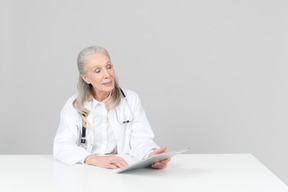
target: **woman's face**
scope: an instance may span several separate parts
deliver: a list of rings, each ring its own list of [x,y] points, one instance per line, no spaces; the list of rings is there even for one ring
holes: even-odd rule
[[[82,79],[87,83],[92,85],[94,90],[94,97],[96,96],[97,97],[108,96],[111,91],[113,90],[114,86],[114,80],[115,74],[112,63],[111,62],[108,56],[107,56],[103,53],[99,53],[93,54],[86,62],[86,75],[81,75]]]

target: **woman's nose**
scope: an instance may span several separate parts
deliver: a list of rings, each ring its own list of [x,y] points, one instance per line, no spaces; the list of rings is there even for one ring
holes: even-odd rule
[[[104,76],[105,78],[109,77],[109,74],[107,70],[105,68],[104,71]]]

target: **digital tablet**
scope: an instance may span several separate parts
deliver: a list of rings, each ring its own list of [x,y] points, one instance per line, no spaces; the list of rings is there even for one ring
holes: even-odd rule
[[[175,155],[189,151],[191,148],[189,147],[185,147],[187,148],[172,151],[160,154],[155,155],[150,157],[136,162],[124,168],[117,170],[116,173],[122,173],[124,172],[133,170],[143,168],[150,167],[153,163],[170,158]]]

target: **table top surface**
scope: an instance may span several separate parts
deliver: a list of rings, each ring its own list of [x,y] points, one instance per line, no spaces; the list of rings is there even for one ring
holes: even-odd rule
[[[117,191],[121,192],[138,191],[174,191],[221,192],[288,192],[288,187],[277,177],[255,158],[249,154],[179,154],[173,158],[166,169],[162,170],[157,170],[149,168],[141,169],[119,174],[112,170],[86,165],[82,165],[68,166],[54,159],[52,155],[0,155],[0,192],[35,191],[51,191],[55,192],[60,191],[78,192],[87,191]]]

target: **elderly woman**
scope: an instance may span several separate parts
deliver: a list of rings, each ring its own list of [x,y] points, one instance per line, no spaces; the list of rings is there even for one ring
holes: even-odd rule
[[[72,165],[78,163],[83,163],[100,167],[114,169],[127,167],[128,163],[122,157],[127,155],[140,160],[153,155],[165,152],[166,147],[160,148],[153,142],[154,135],[147,119],[139,98],[136,93],[130,90],[122,90],[118,84],[112,62],[108,53],[104,48],[92,46],[84,49],[79,53],[77,61],[79,73],[78,89],[78,93],[69,98],[61,112],[60,122],[56,136],[55,136],[53,153],[55,158],[67,164]],[[162,169],[166,167],[169,159],[152,164],[152,168]]]

